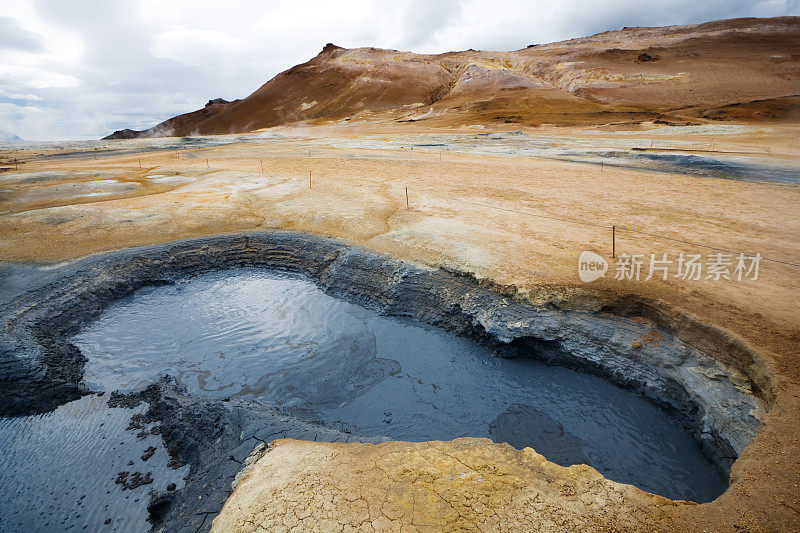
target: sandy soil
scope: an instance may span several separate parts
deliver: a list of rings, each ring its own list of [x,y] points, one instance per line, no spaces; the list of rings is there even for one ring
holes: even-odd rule
[[[800,528],[800,393],[797,354],[800,350],[800,242],[800,187],[793,185],[728,180],[551,160],[519,155],[492,155],[447,147],[419,147],[405,141],[416,135],[422,145],[432,132],[415,126],[276,128],[285,138],[243,142],[211,148],[55,159],[36,158],[42,149],[0,153],[0,160],[23,159],[18,171],[0,172],[0,260],[55,263],[97,252],[188,237],[258,229],[296,229],[336,236],[407,260],[464,271],[513,290],[532,301],[581,308],[596,297],[612,299],[628,295],[661,301],[731,331],[731,340],[742,339],[764,355],[757,372],[773,375],[764,400],[771,406],[757,438],[733,467],[731,488],[715,502],[703,505],[669,505],[637,499],[632,504],[643,524],[662,516],[652,524],[691,530],[787,530]],[[760,162],[799,168],[800,140],[795,126],[763,125],[736,129],[647,127],[542,127],[525,130],[531,136],[627,146],[670,142],[717,152],[748,152]],[[706,254],[714,251],[662,238],[667,237],[781,261],[761,261],[758,280],[684,280],[679,278],[620,281],[613,279],[614,264],[606,278],[585,285],[577,277],[577,257],[587,249],[611,259],[611,225],[645,231],[661,238],[620,229],[616,233],[616,254],[668,254],[675,260],[679,252]],[[420,445],[396,444],[392,453],[411,462]],[[492,453],[492,445],[474,441],[464,453]],[[591,523],[611,527],[615,519],[607,517]],[[490,130],[462,128],[454,131],[471,134]],[[347,445],[337,445],[337,453],[347,455]]]

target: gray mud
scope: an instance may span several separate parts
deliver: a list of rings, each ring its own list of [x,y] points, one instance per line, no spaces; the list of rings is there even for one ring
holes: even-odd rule
[[[328,140],[314,139],[318,145],[342,148],[376,149],[413,147],[420,151],[440,152],[445,151],[494,155],[516,155],[651,171],[676,173],[693,176],[795,185],[800,184],[800,168],[770,154],[709,152],[698,156],[697,143],[680,143],[667,139],[657,141],[663,149],[641,147],[641,140],[631,139],[631,147],[620,146],[622,141],[583,141],[574,139],[531,135],[519,131],[470,134],[437,134],[398,136],[389,141],[370,139],[349,140],[333,139]],[[256,143],[255,150],[260,146],[272,145],[265,155],[277,156],[274,146],[283,147],[294,138],[276,134],[243,134],[239,135],[202,136],[175,138],[143,138],[128,140],[112,140],[38,143],[26,142],[14,146],[52,151],[32,158],[50,160],[73,159],[81,160],[182,150],[197,150],[246,143]],[[204,157],[200,151],[189,151],[182,155],[188,158]],[[305,150],[295,147],[288,150],[292,155],[305,154]],[[390,157],[379,152],[370,156],[378,159]]]
[[[92,391],[85,381],[86,357],[70,340],[114,303],[146,286],[172,284],[191,275],[236,267],[258,267],[305,276],[328,294],[371,309],[381,315],[418,320],[476,342],[506,357],[527,357],[603,377],[652,401],[678,419],[701,445],[704,452],[727,477],[729,467],[757,432],[759,407],[771,401],[771,382],[755,363],[758,356],[720,331],[646,302],[628,298],[605,306],[601,312],[591,313],[531,305],[481,285],[470,277],[418,267],[328,238],[290,232],[271,232],[202,238],[99,255],[54,268],[4,266],[0,271],[0,386],[4,391],[0,415],[8,417],[47,413]],[[230,491],[230,483],[255,444],[282,436],[313,440],[384,440],[326,428],[264,405],[254,408],[254,398],[212,398],[193,395],[171,381],[162,380],[140,392],[114,395],[113,407],[133,408],[145,401],[149,407],[139,422],[156,425],[175,467],[189,465],[185,489],[151,494],[150,516],[155,526],[169,531],[207,529]],[[514,433],[518,423],[539,423],[562,447],[565,462],[582,460],[581,435],[568,435],[562,423],[546,411],[517,403],[488,421],[492,438],[520,442],[532,436]],[[642,344],[638,340],[655,330],[659,341]]]
[[[94,390],[135,390],[168,374],[193,397],[245,399],[283,410],[297,418],[362,436],[403,441],[449,440],[460,437],[488,437],[523,448],[530,445],[558,464],[588,463],[608,478],[675,499],[714,500],[726,486],[696,442],[671,416],[645,399],[602,378],[526,358],[495,357],[491,347],[406,319],[382,316],[370,310],[323,293],[313,282],[300,276],[257,269],[237,268],[180,279],[171,285],[144,288],[106,308],[101,317],[71,339],[87,359],[83,380]]]
[[[132,417],[142,416],[147,406],[141,405],[133,409],[107,406],[107,398],[90,395],[61,406],[49,413],[24,417],[0,418],[0,440],[3,450],[0,463],[0,531],[42,531],[96,529],[102,527],[108,531],[141,531],[148,528],[148,506],[152,492],[182,489],[189,466],[175,469],[168,466],[170,458],[159,435],[149,425],[134,429],[130,423]]]
[[[568,153],[553,158],[569,161],[583,162],[628,168],[693,175],[694,176],[757,182],[766,182],[793,185],[800,184],[800,169],[753,162],[744,158],[699,156],[691,154],[646,152],[643,148],[641,151],[608,151],[602,152]]]
[[[670,153],[659,152],[658,149],[638,148],[598,151],[594,148],[587,148],[583,142],[558,143],[541,139],[524,137],[511,138],[509,134],[498,134],[490,137],[483,137],[483,142],[473,150],[481,152],[508,154],[528,155],[558,160],[651,171],[675,173],[694,176],[757,182],[766,182],[795,185],[800,184],[800,168],[776,165],[774,159],[765,160],[768,155],[737,155],[710,153],[703,155],[691,154],[691,150],[681,153],[679,148],[669,148]],[[485,141],[497,141],[497,146],[492,150],[492,144]],[[437,146],[432,144],[424,145],[417,146]]]
[[[139,155],[151,153],[219,147],[248,141],[254,138],[247,136],[200,136],[194,137],[159,138],[146,138],[130,140],[74,141],[60,142],[26,142],[16,146],[23,146],[27,149],[40,150],[54,150],[54,152],[33,156],[32,159],[43,160],[87,160],[108,157]]]
[[[767,182],[794,185],[800,184],[800,169],[768,154],[732,154],[721,152],[698,155],[691,148],[682,152],[680,144],[667,140],[658,140],[667,152],[654,148],[634,147],[623,149],[619,148],[620,141],[608,141],[604,143],[607,149],[598,150],[597,142],[589,143],[580,140],[529,135],[522,132],[478,133],[470,136],[458,135],[432,134],[428,136],[430,142],[419,142],[420,137],[398,137],[393,143],[424,149],[455,151],[469,153],[525,156],[640,170],[675,173],[694,176],[757,182]],[[380,143],[360,140],[360,144],[372,148],[380,148]],[[359,146],[359,141],[351,141],[346,146]],[[636,140],[631,140],[631,144],[641,144]]]

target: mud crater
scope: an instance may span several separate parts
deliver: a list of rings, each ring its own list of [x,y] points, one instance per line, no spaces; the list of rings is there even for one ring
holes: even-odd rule
[[[724,490],[730,466],[756,434],[759,413],[769,402],[769,380],[758,372],[755,354],[729,340],[724,333],[636,300],[623,301],[594,313],[530,305],[463,276],[398,261],[331,239],[290,232],[274,232],[198,239],[122,251],[81,260],[40,275],[2,305],[0,380],[9,393],[0,408],[3,417],[44,413],[98,390],[117,390],[135,406],[147,403],[149,422],[160,422],[166,450],[190,467],[185,489],[150,494],[154,527],[207,527],[229,492],[230,480],[255,444],[280,436],[335,441],[426,440],[482,435],[517,447],[532,446],[557,464],[590,463],[608,477],[671,497],[710,501]],[[282,311],[301,301],[302,314]],[[197,503],[199,493],[207,495],[203,506]]]

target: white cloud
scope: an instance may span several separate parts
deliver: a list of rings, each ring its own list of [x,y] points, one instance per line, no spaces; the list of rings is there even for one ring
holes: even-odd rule
[[[33,66],[9,65],[0,65],[0,78],[2,78],[4,84],[28,89],[62,88],[79,86],[81,81],[73,76],[62,74]]]
[[[236,56],[244,51],[244,42],[221,31],[193,29],[180,26],[172,26],[159,33],[153,38],[150,51],[154,57],[174,60],[198,67],[205,67],[218,64],[223,61],[235,60]]]
[[[12,90],[7,90],[0,88],[0,98],[3,98],[15,100],[40,101],[44,100],[40,96],[28,93],[16,92]]]

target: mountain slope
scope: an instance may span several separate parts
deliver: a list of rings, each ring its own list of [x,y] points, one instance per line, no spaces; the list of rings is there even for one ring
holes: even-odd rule
[[[0,130],[0,141],[6,142],[10,142],[23,141],[20,137],[15,134],[2,130]]]
[[[797,114],[797,100],[790,98],[800,93],[800,16],[765,19],[734,19],[694,25],[653,28],[630,28],[509,52],[464,51],[430,55],[371,48],[345,49],[328,43],[316,58],[281,73],[246,98],[228,103],[210,103],[204,109],[175,117],[143,132],[120,131],[109,137],[235,133],[302,121],[356,120],[374,122],[420,121],[442,126],[498,122],[534,125],[542,123],[581,124],[653,119],[674,114],[725,120],[787,119]],[[737,105],[761,101],[762,112],[750,114]]]

